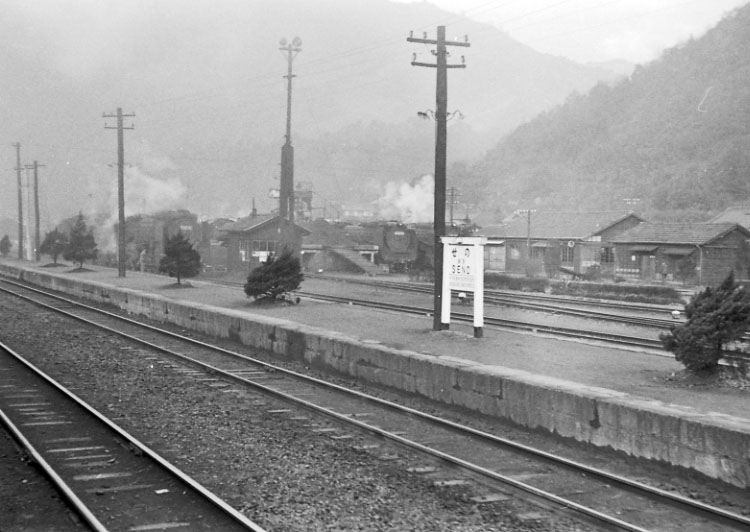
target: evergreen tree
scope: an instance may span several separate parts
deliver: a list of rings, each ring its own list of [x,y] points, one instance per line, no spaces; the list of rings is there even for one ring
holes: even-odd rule
[[[40,246],[39,252],[42,254],[49,255],[53,260],[54,264],[57,264],[58,256],[64,253],[65,250],[68,245],[68,239],[66,234],[56,229],[47,233],[43,241]]]
[[[179,232],[172,237],[167,238],[164,249],[165,256],[161,258],[158,270],[161,273],[166,273],[171,277],[177,277],[177,284],[181,284],[181,279],[193,277],[200,273],[201,268],[200,255],[192,246],[193,245]]]
[[[707,371],[712,372],[717,370],[719,362],[727,345],[740,339],[750,327],[750,292],[743,286],[736,282],[732,271],[716,290],[709,287],[694,296],[685,308],[687,320],[684,324],[672,326],[669,333],[661,333],[660,339],[665,348],[675,354],[676,360],[682,363],[691,372]]]
[[[98,254],[98,251],[92,229],[87,228],[83,215],[79,213],[73,226],[70,231],[68,238],[68,243],[63,252],[63,257],[68,260],[78,263],[81,269],[85,260],[95,260]]]
[[[299,288],[304,276],[301,270],[300,261],[292,255],[291,251],[285,250],[279,257],[269,256],[266,262],[250,272],[244,290],[247,296],[256,299],[267,299],[271,300],[282,299],[290,292]]]
[[[3,257],[7,257],[9,253],[12,246],[11,242],[7,234],[0,239],[0,253]]]

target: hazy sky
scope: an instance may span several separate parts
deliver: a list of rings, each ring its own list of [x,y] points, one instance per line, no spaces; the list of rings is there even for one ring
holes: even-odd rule
[[[523,43],[539,51],[563,56],[581,62],[623,59],[640,64],[655,59],[663,49],[673,46],[693,36],[698,37],[720,20],[722,15],[736,7],[747,4],[749,0],[428,0],[432,4],[479,21],[492,23]],[[407,2],[420,0],[395,0]]]

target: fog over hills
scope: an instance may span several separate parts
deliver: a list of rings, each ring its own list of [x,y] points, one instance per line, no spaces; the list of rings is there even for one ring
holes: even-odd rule
[[[185,207],[207,217],[248,214],[254,197],[260,210],[267,211],[276,206],[267,191],[278,186],[280,148],[283,143],[286,112],[286,59],[278,49],[280,38],[301,37],[303,47],[294,62],[292,137],[295,148],[295,181],[311,183],[316,193],[314,202],[365,202],[379,197],[389,182],[410,182],[433,170],[434,123],[417,118],[416,112],[435,108],[435,69],[411,67],[412,53],[421,61],[432,62],[431,47],[406,42],[410,30],[434,37],[437,25],[446,24],[449,38],[469,37],[471,48],[452,48],[451,63],[465,55],[467,68],[449,71],[449,111],[461,111],[465,118],[449,122],[449,161],[475,159],[516,126],[561,102],[573,91],[585,92],[600,80],[614,80],[614,72],[534,52],[498,30],[440,10],[428,3],[405,4],[370,0],[289,0],[134,2],[18,2],[6,2],[0,28],[4,72],[0,80],[0,124],[6,148],[0,151],[2,189],[0,217],[16,217],[15,141],[22,144],[22,165],[40,161],[42,221],[45,225],[80,211],[114,210],[116,189],[116,144],[115,121],[101,117],[121,107],[135,129],[125,131],[126,175],[126,207],[130,213]]]
[[[704,220],[733,204],[750,204],[750,54],[750,4],[734,11],[703,36],[666,51],[658,60],[637,68],[630,77],[612,86],[598,85],[586,95],[572,96],[563,104],[518,127],[470,169],[465,170],[461,187],[486,191],[482,211],[494,210],[499,217],[516,209],[541,208],[548,210],[624,210],[632,207],[653,220]]]

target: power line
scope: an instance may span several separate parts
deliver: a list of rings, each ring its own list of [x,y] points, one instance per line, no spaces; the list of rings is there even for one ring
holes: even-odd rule
[[[453,65],[447,63],[447,46],[469,47],[468,37],[462,42],[451,42],[445,40],[445,26],[437,26],[437,39],[418,38],[413,37],[413,32],[406,40],[412,42],[437,45],[434,53],[436,60],[435,64],[416,61],[416,54],[411,62],[413,66],[436,68],[436,108],[434,114],[436,122],[435,166],[434,179],[434,217],[433,221],[434,243],[434,287],[433,330],[437,331],[449,328],[448,323],[443,323],[442,314],[443,266],[443,244],[441,239],[445,234],[446,170],[447,138],[447,69],[452,68],[465,68],[465,64]]]

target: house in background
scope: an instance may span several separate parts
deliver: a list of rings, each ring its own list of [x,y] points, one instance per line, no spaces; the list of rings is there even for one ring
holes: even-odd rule
[[[307,232],[303,239],[302,246],[302,265],[305,270],[312,271],[339,271],[374,275],[383,273],[382,269],[375,265],[375,256],[378,250],[378,246],[370,242],[360,242],[348,231],[351,227],[338,224],[332,224],[321,217],[313,221],[301,225]]]
[[[278,255],[286,249],[290,249],[295,256],[299,258],[301,254],[303,236],[309,231],[277,215],[258,215],[253,214],[221,227],[222,240],[226,242],[227,250],[227,269],[231,272],[246,272],[253,269],[266,261],[270,254]]]
[[[726,209],[723,212],[709,220],[705,223],[736,223],[750,230],[750,206],[734,206]]]
[[[750,230],[736,223],[643,223],[621,234],[613,239],[617,261],[616,274],[645,281],[660,281],[677,280],[687,283],[708,286],[717,285],[733,270],[737,279],[747,279],[750,265],[750,247],[748,243]]]
[[[596,267],[604,274],[615,274],[615,264],[613,239],[618,235],[644,222],[643,218],[633,213],[615,212],[545,212],[525,211],[503,224],[483,227],[476,234],[487,237],[485,252],[485,270],[515,273],[528,273],[532,268],[536,274],[544,273],[550,277],[556,277],[560,272],[578,275],[586,273],[589,268]]]

